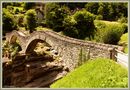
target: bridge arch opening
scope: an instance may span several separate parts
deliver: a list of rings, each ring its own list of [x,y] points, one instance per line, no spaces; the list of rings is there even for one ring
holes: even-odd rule
[[[41,49],[48,47],[46,48],[50,49],[51,47],[48,43],[43,40],[39,39],[35,39],[33,40],[28,44],[25,52],[26,54],[30,54],[39,49],[41,48]],[[39,47],[40,47],[40,48],[39,48]]]

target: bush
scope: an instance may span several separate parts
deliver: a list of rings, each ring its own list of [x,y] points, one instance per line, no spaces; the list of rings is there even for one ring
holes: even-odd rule
[[[77,38],[81,39],[85,39],[85,37],[89,37],[89,38],[93,37],[95,28],[94,24],[93,20],[94,22],[94,15],[90,13],[85,10],[81,10],[83,11],[77,11],[73,16],[77,23],[76,22],[76,27],[78,31],[78,35],[79,37]]]
[[[45,12],[44,10],[46,23],[48,27],[53,29],[53,30],[58,32],[62,30],[63,30],[63,21],[66,16],[67,18],[67,16],[69,13],[69,9],[68,8],[64,6],[60,6],[59,4],[55,3],[47,3],[45,6]]]
[[[118,19],[118,22],[123,23],[127,23],[128,21],[126,20],[129,20],[125,17],[122,17]]]
[[[124,47],[126,49],[124,50],[126,54],[127,52],[128,54],[128,33],[126,33],[122,35],[119,42],[117,43],[120,45]]]
[[[36,27],[36,14],[35,10],[31,9],[27,11],[26,14],[24,24],[25,22],[26,28],[26,29],[30,31],[31,34],[35,29]]]
[[[119,41],[121,36],[123,33],[124,32],[120,31],[119,32],[115,30],[118,30],[117,27],[110,26],[110,27],[105,29],[106,31],[103,36],[103,42],[107,44],[115,44],[116,45],[118,41]]]
[[[84,38],[89,37],[91,39],[93,37],[95,28],[94,25],[94,21],[93,23],[94,18],[93,14],[90,13],[85,10],[80,10],[82,11],[77,11],[74,13],[75,14],[71,16],[66,18],[64,21],[64,26],[65,28],[63,32],[67,35],[72,36],[70,37],[75,37],[79,39],[86,39]]]
[[[24,15],[23,14],[19,14],[17,18],[17,20],[18,26],[23,27],[24,25],[24,20],[23,22],[24,18]]]
[[[123,34],[126,29],[126,25],[124,24],[123,24],[116,22],[103,21],[99,20],[95,20],[94,22],[97,29],[97,31],[95,35],[95,40],[99,42],[102,42],[108,44],[117,44],[120,39],[121,35]]]
[[[118,43],[119,45],[128,44],[128,33],[126,33],[122,35],[119,42]]]
[[[63,29],[63,34],[69,36],[69,37],[78,38],[78,31],[75,25],[76,25],[77,22],[76,22],[72,16],[68,16],[68,17],[64,19],[63,23],[64,31]]]
[[[97,14],[98,8],[99,8],[99,4],[96,2],[89,2],[85,5],[85,9],[90,12],[96,14]]]
[[[17,25],[14,17],[7,9],[3,8],[2,11],[3,9],[2,18],[2,22],[3,22],[2,26],[3,24],[2,28],[3,32],[3,34],[4,36],[6,32],[11,32],[13,30],[17,29]]]
[[[19,13],[19,9],[17,7],[15,10],[15,14],[18,14]]]
[[[59,80],[53,83],[50,87],[53,88],[128,88],[128,70],[115,62],[113,60],[101,58],[97,58],[97,59],[90,60],[86,62],[86,63],[81,66],[77,68],[73,71],[67,74],[66,76]]]
[[[122,34],[124,33],[125,29],[124,27],[123,29],[123,25],[119,24],[120,25],[116,25],[112,24],[114,25],[108,25],[110,26],[106,28],[106,31],[103,37],[103,41],[104,43],[113,44],[118,44],[118,40],[119,41]]]
[[[14,11],[14,7],[12,6],[7,6],[7,10],[12,14],[14,14],[13,9]]]
[[[97,15],[96,18],[98,20],[102,20],[103,18],[103,16],[101,15]]]

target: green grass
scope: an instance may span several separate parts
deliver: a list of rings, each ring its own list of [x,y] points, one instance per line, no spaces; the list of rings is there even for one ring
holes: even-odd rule
[[[128,46],[126,46],[124,52],[128,54]]]
[[[118,64],[113,61],[108,59],[98,58],[94,60],[90,60],[78,68],[68,74],[63,78],[57,81],[50,86],[52,88],[124,88],[128,87],[128,73],[127,69]]]
[[[120,39],[119,44],[128,44],[128,33],[126,33],[122,35]]]
[[[120,45],[124,46],[125,48],[124,52],[127,53],[128,53],[128,33],[126,33],[122,35],[119,42],[117,43]]]

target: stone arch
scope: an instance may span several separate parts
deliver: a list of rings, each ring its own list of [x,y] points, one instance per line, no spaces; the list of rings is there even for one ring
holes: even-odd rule
[[[17,53],[21,51],[22,51],[21,41],[17,35],[16,33],[13,33],[9,35],[6,40],[7,40],[8,44],[9,51],[8,49],[7,51],[10,56],[8,57],[11,57],[11,53],[15,51],[13,50],[17,50]],[[10,50],[11,50],[11,51],[10,52]]]
[[[9,40],[9,42],[10,44],[15,43],[17,39],[18,39],[16,35],[12,35]]]
[[[23,47],[26,45],[24,44],[25,42],[24,38],[19,36],[19,35],[16,34],[18,33],[14,33],[11,35],[10,36],[8,39],[9,43],[12,44],[17,42],[23,51]],[[23,42],[24,42],[24,43],[23,44]]]
[[[43,40],[41,39],[34,39],[30,41],[27,45],[25,51],[26,54],[28,54],[32,52],[33,52],[33,51],[36,46],[38,42],[42,42],[43,43],[50,47],[52,46]]]

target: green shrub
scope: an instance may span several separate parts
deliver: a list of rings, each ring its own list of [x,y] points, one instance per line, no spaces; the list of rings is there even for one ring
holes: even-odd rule
[[[67,16],[69,13],[69,9],[67,7],[63,6],[61,6],[57,3],[47,3],[45,6],[45,12],[44,10],[46,23],[48,27],[53,29],[55,31],[59,31],[63,30],[63,21],[66,16],[67,18]]]
[[[24,25],[24,14],[19,14],[17,18],[17,20],[18,26],[23,27]]]
[[[118,43],[119,45],[124,46],[125,50],[124,49],[125,53],[128,53],[128,33],[126,33],[124,34],[120,37],[120,41]]]
[[[94,25],[94,21],[93,23],[94,17],[94,15],[90,13],[85,10],[80,10],[82,11],[77,11],[73,14],[75,15],[68,16],[68,17],[64,19],[64,23],[63,24],[64,28],[63,32],[64,34],[69,36],[72,37],[80,39],[86,39],[84,38],[89,37],[91,39],[93,37],[95,28]]]
[[[128,21],[126,20],[129,20],[125,17],[122,17],[118,19],[118,22],[123,23],[127,23]]]
[[[77,22],[73,19],[75,18],[71,16],[68,16],[68,17],[64,19],[63,23],[64,31],[63,29],[63,34],[69,36],[69,37],[78,38],[78,31],[75,25],[76,25]]]
[[[94,20],[94,24],[97,29],[102,29],[106,27],[106,23],[101,20]]]
[[[107,44],[117,44],[117,43],[120,39],[120,38],[123,33],[124,32],[120,31],[118,33],[117,29],[118,31],[117,27],[110,26],[110,27],[105,29],[106,31],[103,36],[103,42]]]
[[[19,9],[17,7],[15,10],[15,14],[18,14],[19,13]]]
[[[96,2],[89,2],[85,5],[85,9],[90,12],[96,14],[97,14],[98,8],[99,8],[99,4]]]
[[[85,10],[81,10],[83,11],[76,11],[74,15],[73,16],[76,22],[77,22],[76,25],[75,25],[78,31],[78,35],[79,37],[77,38],[81,39],[85,39],[85,37],[87,37],[91,38],[91,36],[93,36],[95,28],[94,24],[93,20],[94,22],[94,18],[93,14],[90,13]]]
[[[118,43],[119,45],[128,44],[128,33],[123,34],[120,38],[120,41]]]
[[[14,14],[13,10],[14,10],[13,6],[7,6],[7,10],[12,14]]]
[[[95,40],[98,42],[101,42],[109,44],[117,44],[120,39],[121,35],[125,32],[126,28],[127,28],[125,24],[123,24],[116,22],[103,21],[99,20],[95,20],[95,22],[94,20],[95,26],[97,29],[95,36]]]
[[[27,30],[31,31],[29,32],[32,33],[34,31],[37,25],[36,24],[36,14],[35,10],[31,9],[27,11],[26,14],[24,23],[25,23]]]
[[[103,16],[101,15],[97,15],[96,18],[98,20],[102,20],[103,18]]]
[[[81,66],[77,68],[73,71],[67,74],[66,76],[59,80],[53,83],[50,87],[53,88],[128,88],[128,70],[115,62],[113,60],[101,58],[96,58],[98,59],[90,60]]]
[[[3,8],[2,11],[3,11],[2,16],[2,20],[3,24],[2,25],[3,35],[7,32],[11,32],[12,30],[16,30],[17,29],[17,25],[14,17],[7,9]]]

